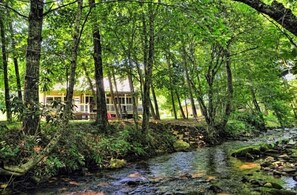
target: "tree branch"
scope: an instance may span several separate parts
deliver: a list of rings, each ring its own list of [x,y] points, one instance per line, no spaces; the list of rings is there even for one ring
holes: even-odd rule
[[[3,7],[12,11],[18,15],[27,19],[29,18],[29,17],[19,12],[13,8],[9,6],[6,4],[4,4],[0,3],[0,7]]]
[[[232,0],[235,1],[241,2],[253,8],[259,12],[267,15],[270,17],[286,29],[296,36],[297,36],[297,16],[292,13],[292,10],[285,8],[283,4],[278,2],[274,0],[271,5],[268,5],[259,0]]]
[[[260,47],[257,46],[255,47],[246,49],[242,51],[240,51],[236,53],[230,55],[230,57],[233,56],[244,53],[249,51],[254,50]]]
[[[297,48],[297,43],[295,43],[294,39],[292,38],[294,37],[292,37],[284,30],[276,23],[265,15],[263,14],[264,17],[267,18],[268,22],[269,21],[279,29],[281,33],[283,33],[291,43],[292,44]]]
[[[76,3],[78,1],[76,0],[74,1],[73,1],[69,3],[59,6],[53,9],[50,9],[45,12],[44,13],[43,15],[45,16],[50,13],[54,11],[58,10],[65,7]]]

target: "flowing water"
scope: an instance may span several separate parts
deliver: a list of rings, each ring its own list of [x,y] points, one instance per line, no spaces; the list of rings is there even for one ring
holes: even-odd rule
[[[230,141],[218,146],[201,148],[190,152],[178,152],[153,158],[149,160],[128,165],[126,168],[115,170],[103,171],[96,173],[90,173],[84,176],[76,176],[64,178],[55,178],[49,181],[47,187],[39,188],[26,194],[220,194],[261,194],[256,190],[251,188],[243,181],[244,175],[255,176],[264,180],[273,180],[282,184],[285,189],[296,190],[296,183],[292,178],[284,177],[276,179],[271,175],[262,171],[256,171],[259,164],[248,162],[243,162],[230,156],[230,151],[243,146],[262,143],[274,143],[283,139],[287,139],[293,136],[297,135],[297,129],[287,129],[283,130],[277,129],[272,130],[261,136],[247,141]]]

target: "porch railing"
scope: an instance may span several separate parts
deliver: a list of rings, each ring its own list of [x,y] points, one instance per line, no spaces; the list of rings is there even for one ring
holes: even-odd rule
[[[80,103],[82,104],[75,104],[74,109],[73,108],[74,112],[77,112],[88,113],[95,112],[89,107],[91,107],[90,104],[86,103],[88,104]],[[121,110],[124,111],[126,110],[129,113],[133,113],[133,104],[121,104]],[[115,108],[113,104],[107,104],[107,110],[108,112],[115,113]],[[138,105],[137,110],[139,113],[140,114],[141,114],[143,110],[141,105]]]

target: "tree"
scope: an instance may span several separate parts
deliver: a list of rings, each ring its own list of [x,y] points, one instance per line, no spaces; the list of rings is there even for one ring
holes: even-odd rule
[[[2,51],[2,62],[3,66],[4,82],[5,94],[5,98],[6,112],[7,120],[10,121],[12,120],[11,106],[10,99],[10,91],[8,79],[8,59],[7,48],[6,50],[7,45],[5,29],[4,18],[3,14],[0,14],[0,28]]]
[[[296,29],[297,23],[297,17],[290,9],[286,8],[283,4],[278,2],[274,0],[273,1],[271,5],[266,4],[262,1],[258,0],[233,0],[236,1],[241,2],[251,7],[264,14],[266,14],[286,29],[296,36],[297,36],[297,27]]]
[[[13,60],[15,72],[16,82],[17,86],[18,98],[21,103],[22,101],[22,92],[21,81],[19,67],[18,59],[17,54],[16,47],[16,43],[14,30],[12,26],[12,22],[10,20],[9,22],[9,26],[11,41],[11,47],[13,51]]]
[[[101,129],[105,132],[107,132],[108,120],[107,115],[107,111],[105,95],[103,79],[103,66],[102,55],[101,36],[100,31],[95,11],[96,5],[94,0],[89,0],[89,3],[90,9],[93,9],[92,16],[91,15],[92,21],[92,31],[93,39],[94,55],[93,53],[95,69],[96,93],[96,103],[97,107],[96,116],[96,123],[99,124]]]
[[[83,30],[80,30],[82,14],[82,8],[83,4],[82,0],[77,0],[78,5],[77,12],[76,14],[74,28],[73,37],[73,41],[71,51],[71,59],[70,70],[69,85],[67,89],[65,112],[64,118],[65,116],[65,121],[67,124],[70,118],[71,118],[72,108],[72,104],[74,89],[75,79],[76,75],[77,63],[78,50],[80,42],[80,38],[82,31]]]
[[[149,121],[150,113],[149,109],[151,104],[150,97],[150,89],[152,81],[152,72],[154,61],[155,39],[154,41],[155,32],[154,28],[155,14],[156,14],[153,8],[153,4],[151,0],[148,4],[148,12],[149,16],[148,27],[148,33],[145,31],[147,31],[146,26],[146,21],[144,17],[143,20],[143,30],[145,34],[143,35],[144,37],[144,70],[145,68],[144,75],[143,97],[143,115],[142,126],[142,130],[145,135],[148,133],[149,127]],[[148,55],[145,55],[147,51]]]
[[[30,4],[29,25],[27,42],[26,63],[26,68],[24,90],[24,105],[26,110],[23,119],[23,124],[24,132],[32,135],[36,134],[39,130],[40,113],[39,108],[39,76],[41,49],[42,35],[41,37],[42,32],[43,20],[43,12],[44,4],[43,0],[31,0]]]

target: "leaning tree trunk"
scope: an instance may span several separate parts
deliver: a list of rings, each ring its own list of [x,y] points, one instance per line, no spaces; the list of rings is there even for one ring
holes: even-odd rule
[[[235,0],[233,1],[238,1],[244,3],[249,6],[262,13],[266,14],[286,29],[296,36],[297,36],[297,17],[290,9],[286,8],[285,7],[282,3],[279,3],[275,0],[270,4],[272,5],[268,5],[263,2],[259,0]]]
[[[103,77],[103,69],[102,54],[101,37],[99,27],[97,23],[96,12],[95,14],[94,9],[93,12],[91,16],[92,18],[92,31],[93,37],[94,55],[95,75],[96,87],[97,101],[96,103],[97,107],[96,120],[96,124],[100,125],[100,129],[104,131],[102,132],[107,132],[108,120],[107,115],[107,111],[105,95]],[[96,7],[95,0],[89,0],[89,5],[92,10]]]
[[[23,129],[25,133],[33,135],[39,131],[39,123],[40,119],[39,108],[39,74],[40,62],[41,48],[42,36],[43,12],[44,4],[43,0],[30,0],[30,6],[29,23],[27,44],[26,61],[25,81],[24,88],[24,104],[26,111],[26,115],[23,116]]]
[[[78,7],[75,22],[74,27],[73,42],[71,54],[70,74],[69,83],[67,90],[66,101],[65,112],[64,117],[64,122],[67,124],[71,117],[72,109],[72,103],[74,91],[75,77],[76,73],[77,63],[78,49],[80,40],[79,35],[80,37],[80,27],[82,11],[82,0],[78,0],[77,3],[78,3]]]
[[[12,116],[10,100],[10,92],[8,78],[8,67],[6,45],[6,40],[4,23],[3,14],[0,14],[0,32],[1,36],[2,54],[2,58],[3,70],[4,80],[5,98],[6,112],[7,120],[10,121],[12,120]]]
[[[5,164],[0,167],[0,175],[18,176],[22,176],[26,174],[29,171],[33,169],[35,169],[33,168],[44,159],[48,157],[48,156],[57,145],[61,138],[63,133],[67,130],[67,127],[65,126],[60,126],[62,127],[58,127],[58,129],[54,136],[51,138],[49,142],[43,150],[39,153],[27,159],[27,160],[24,164],[14,165],[7,165]]]
[[[150,113],[152,116],[154,120],[155,118],[155,121],[157,117],[156,116],[154,107],[152,102],[150,98],[149,104],[150,102]]]
[[[153,98],[154,105],[155,111],[155,118],[153,119],[157,120],[160,120],[160,116],[158,103],[154,88],[153,84],[151,87]]]

